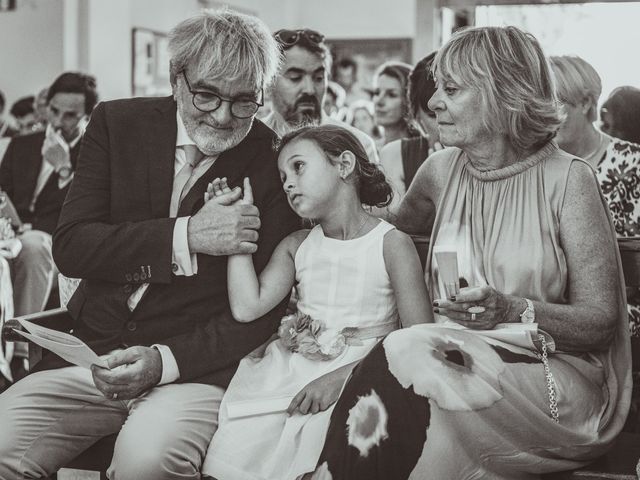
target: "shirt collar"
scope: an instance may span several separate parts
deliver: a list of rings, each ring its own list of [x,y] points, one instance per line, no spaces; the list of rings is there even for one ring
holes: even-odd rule
[[[195,145],[195,143],[189,136],[184,125],[184,123],[180,115],[178,110],[176,110],[177,132],[176,143],[176,147],[180,147],[186,145]]]

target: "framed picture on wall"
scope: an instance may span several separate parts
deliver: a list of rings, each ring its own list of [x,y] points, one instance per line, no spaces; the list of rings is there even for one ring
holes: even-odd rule
[[[358,74],[357,83],[364,88],[369,88],[372,84],[373,75],[378,66],[387,61],[399,61],[411,63],[412,47],[412,38],[377,38],[375,39],[327,39],[327,43],[331,49],[334,65],[339,61],[343,59],[350,58],[354,60],[358,68]]]
[[[169,78],[169,65],[168,38],[166,33],[159,32],[144,28],[132,28],[132,96],[162,96],[171,94],[171,90]]]

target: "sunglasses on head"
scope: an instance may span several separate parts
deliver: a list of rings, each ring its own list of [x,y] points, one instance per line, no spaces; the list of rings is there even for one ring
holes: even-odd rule
[[[316,31],[308,29],[301,29],[295,30],[281,29],[274,34],[274,38],[282,45],[287,48],[296,45],[303,38],[312,44],[319,45],[324,41],[325,37],[320,33]]]

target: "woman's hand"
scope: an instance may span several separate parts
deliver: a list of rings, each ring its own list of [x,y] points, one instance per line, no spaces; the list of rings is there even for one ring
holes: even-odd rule
[[[447,317],[466,327],[473,329],[492,329],[499,323],[511,322],[518,318],[518,299],[503,294],[488,286],[462,288],[459,293],[449,299],[444,300],[440,299],[433,302],[434,312]],[[522,300],[523,305],[521,311],[525,310],[524,300]]]
[[[343,385],[351,371],[353,365],[351,364],[328,373],[307,384],[292,400],[287,410],[287,414],[291,415],[296,411],[304,415],[310,413],[317,413],[325,410],[335,403],[338,398]]]

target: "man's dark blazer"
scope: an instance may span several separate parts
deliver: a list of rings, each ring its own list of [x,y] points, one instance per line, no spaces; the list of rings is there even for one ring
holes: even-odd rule
[[[244,324],[235,321],[230,312],[227,290],[225,256],[198,255],[198,274],[193,276],[177,276],[172,273],[172,238],[175,219],[168,216],[173,181],[177,130],[175,102],[169,97],[120,100],[102,103],[95,108],[83,140],[74,180],[62,210],[60,221],[53,238],[53,256],[58,267],[64,275],[84,279],[68,304],[68,309],[75,321],[74,334],[87,341],[99,355],[120,346],[163,344],[170,347],[179,367],[180,381],[227,385],[241,358],[266,340],[275,330],[284,311],[284,303],[259,320]],[[299,226],[299,221],[288,205],[279,177],[273,145],[276,134],[256,119],[247,136],[239,145],[220,155],[210,168],[194,185],[182,202],[177,216],[192,215],[201,208],[206,185],[216,177],[227,177],[232,186],[241,185],[244,176],[250,177],[256,206],[260,209],[261,227],[254,262],[258,271],[264,267],[279,241]],[[151,284],[133,313],[127,306],[129,296],[145,281]]]
[[[44,160],[41,151],[45,138],[44,131],[31,134],[13,137],[5,153],[0,169],[0,188],[8,194],[14,205],[21,220],[27,223],[31,223],[34,229],[43,231],[52,234],[57,224],[64,200],[69,189],[69,184],[62,189],[58,189],[58,175],[54,172],[50,176],[37,198],[33,213],[29,209],[36,186],[37,180]],[[73,169],[75,167],[80,147],[80,141],[70,151],[70,158]]]

